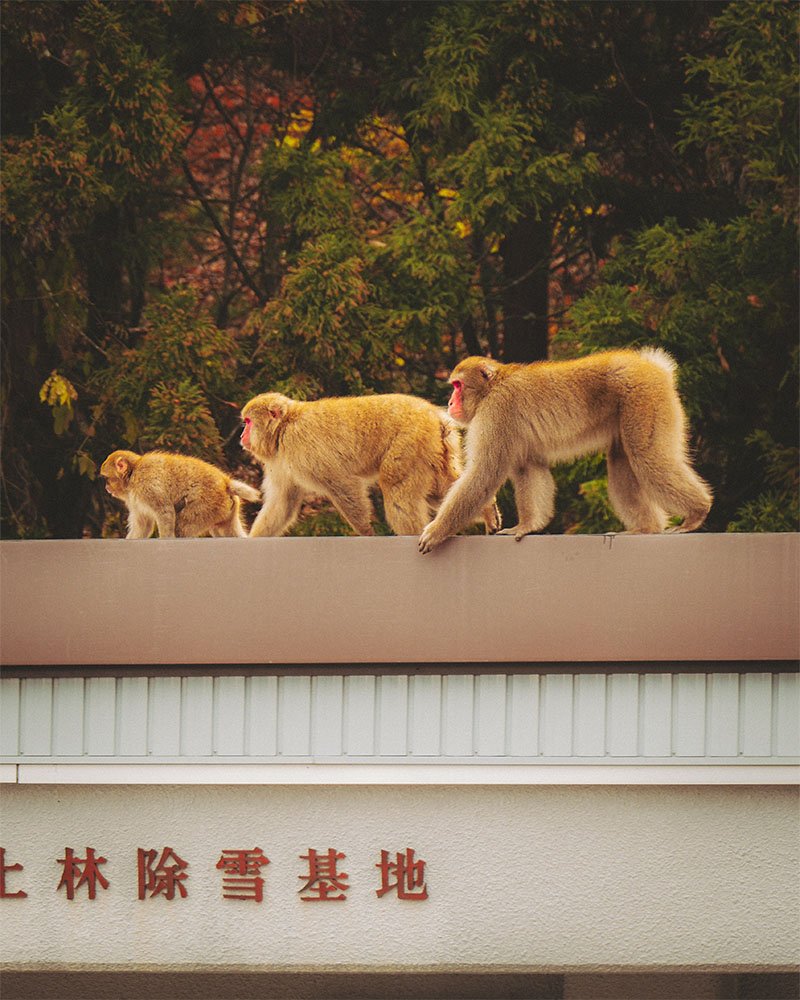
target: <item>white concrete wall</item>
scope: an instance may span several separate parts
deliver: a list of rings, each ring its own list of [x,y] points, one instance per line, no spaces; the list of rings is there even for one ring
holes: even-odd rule
[[[24,863],[24,872],[9,874],[8,889],[25,888],[29,897],[0,903],[0,934],[5,964],[17,967],[51,966],[314,968],[480,968],[554,971],[625,970],[772,970],[791,968],[798,959],[797,795],[792,788],[384,787],[162,787],[11,786],[3,790],[2,835],[8,862]],[[136,849],[170,845],[189,864],[188,899],[137,899]],[[269,856],[264,903],[221,899],[220,873],[214,868],[222,850],[257,846]],[[308,847],[343,851],[351,888],[345,902],[302,903],[297,894]],[[410,846],[425,860],[429,900],[413,902],[376,896],[379,850],[402,851]],[[88,845],[108,859],[103,870],[111,885],[90,902],[81,888],[72,902],[56,890],[67,845],[83,856]]]

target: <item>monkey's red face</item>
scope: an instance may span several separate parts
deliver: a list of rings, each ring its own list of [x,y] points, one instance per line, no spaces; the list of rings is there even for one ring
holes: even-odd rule
[[[252,421],[250,417],[243,417],[244,427],[240,438],[240,442],[243,447],[249,448],[250,444],[250,437]]]
[[[454,419],[459,421],[464,420],[462,395],[463,391],[463,384],[461,380],[457,379],[452,380],[453,391],[448,403],[448,413]]]

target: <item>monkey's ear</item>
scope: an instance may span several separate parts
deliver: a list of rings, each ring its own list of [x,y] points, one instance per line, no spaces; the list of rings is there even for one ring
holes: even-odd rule
[[[496,368],[491,365],[484,364],[480,368],[480,373],[483,379],[488,382],[495,376],[496,372]]]
[[[277,405],[273,405],[268,411],[271,418],[278,420],[283,418],[284,414],[283,409]]]
[[[126,474],[129,468],[129,464],[128,460],[123,457],[118,457],[115,461],[115,467],[118,473],[122,475]]]

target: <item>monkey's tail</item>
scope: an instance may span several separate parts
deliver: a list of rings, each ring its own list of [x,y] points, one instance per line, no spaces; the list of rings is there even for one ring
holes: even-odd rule
[[[644,359],[659,367],[674,378],[677,368],[677,364],[673,357],[667,352],[661,348],[657,347],[643,347],[639,353]]]
[[[262,498],[260,492],[250,485],[235,479],[230,479],[229,489],[231,493],[247,501],[255,503],[261,502]]]

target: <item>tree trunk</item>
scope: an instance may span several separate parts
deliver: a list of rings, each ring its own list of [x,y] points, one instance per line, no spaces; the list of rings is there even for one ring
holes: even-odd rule
[[[101,342],[110,327],[121,325],[123,318],[123,255],[121,250],[122,228],[119,207],[113,206],[96,214],[89,227],[86,254],[87,291],[89,302],[86,332],[92,342]]]
[[[519,220],[501,242],[500,251],[503,262],[503,361],[508,362],[526,362],[548,359],[548,291],[552,238],[552,221],[548,218],[540,220],[529,215]]]

